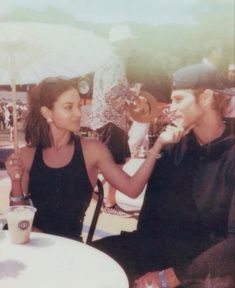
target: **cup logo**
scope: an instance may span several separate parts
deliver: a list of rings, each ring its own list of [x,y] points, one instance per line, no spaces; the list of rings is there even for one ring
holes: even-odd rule
[[[24,230],[26,230],[29,226],[30,224],[28,220],[22,220],[24,221],[20,221],[18,225],[19,229]]]

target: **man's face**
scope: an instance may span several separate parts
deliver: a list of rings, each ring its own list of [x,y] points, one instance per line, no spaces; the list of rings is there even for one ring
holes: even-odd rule
[[[170,106],[170,110],[173,114],[173,119],[174,119],[173,123],[186,129],[192,126],[192,125],[196,125],[200,120],[203,114],[203,107],[200,103],[200,101],[197,101],[194,95],[192,90],[174,90],[171,96],[172,102]]]

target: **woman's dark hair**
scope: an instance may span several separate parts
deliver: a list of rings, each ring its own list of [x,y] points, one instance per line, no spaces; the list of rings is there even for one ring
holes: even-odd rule
[[[28,94],[28,99],[29,111],[26,119],[25,132],[25,139],[27,144],[34,147],[40,144],[43,147],[50,147],[51,143],[49,135],[49,127],[46,119],[42,116],[41,111],[41,107],[45,106],[50,109],[53,109],[54,104],[62,93],[73,88],[74,88],[71,81],[66,79],[60,78],[47,78],[31,88]]]

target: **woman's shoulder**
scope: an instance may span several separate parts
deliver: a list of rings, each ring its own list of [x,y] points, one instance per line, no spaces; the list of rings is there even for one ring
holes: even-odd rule
[[[80,140],[81,138],[81,143],[83,150],[85,149],[90,151],[95,150],[95,151],[100,149],[103,149],[101,148],[106,146],[100,141],[98,139],[92,138],[81,137]]]
[[[101,157],[102,158],[106,156],[106,155],[110,153],[108,149],[104,143],[97,139],[89,138],[81,138],[81,144],[83,152],[83,153],[89,157],[93,158],[93,160],[97,160]]]

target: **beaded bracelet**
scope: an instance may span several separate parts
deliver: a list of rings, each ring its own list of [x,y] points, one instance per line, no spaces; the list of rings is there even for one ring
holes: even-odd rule
[[[25,200],[25,196],[24,195],[12,196],[10,193],[10,201],[15,202],[24,201]]]
[[[16,196],[12,196],[10,193],[10,201],[14,203],[14,202],[25,201],[25,204],[31,206],[33,206],[33,203],[31,199],[30,194],[25,195],[27,196],[22,195]]]
[[[157,272],[161,285],[162,288],[168,288],[168,286],[166,278],[164,274],[164,270],[163,270],[159,272]]]

